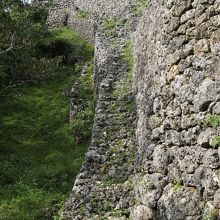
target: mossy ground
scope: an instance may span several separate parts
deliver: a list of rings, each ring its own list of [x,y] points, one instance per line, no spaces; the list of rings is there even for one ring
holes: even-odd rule
[[[83,162],[84,156],[90,141],[91,131],[92,126],[94,101],[92,93],[91,78],[91,71],[87,71],[89,75],[84,78],[87,93],[81,91],[81,97],[87,104],[83,111],[78,114],[76,118],[75,124],[69,124],[70,98],[67,94],[70,92],[72,84],[74,80],[79,80],[80,76],[79,71],[72,66],[59,68],[61,72],[45,82],[30,86],[26,86],[13,91],[14,96],[5,97],[1,97],[0,108],[0,213],[0,220],[14,220],[57,219],[63,204],[69,196],[71,190],[76,176]],[[81,143],[77,143],[77,138],[74,134],[74,130],[79,130],[83,127],[86,137]]]

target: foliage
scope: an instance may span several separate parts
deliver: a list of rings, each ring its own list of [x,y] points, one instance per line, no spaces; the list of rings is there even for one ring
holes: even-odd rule
[[[212,128],[216,128],[220,123],[220,115],[210,114],[208,114],[205,119],[204,123],[206,124],[204,125],[211,126]]]
[[[50,202],[55,197],[60,204],[66,198],[72,186],[73,180],[77,173],[83,161],[84,154],[87,148],[91,134],[91,129],[85,142],[80,145],[75,145],[75,138],[69,122],[69,98],[62,96],[63,91],[70,89],[74,77],[70,77],[60,84],[61,78],[46,85],[34,88],[25,87],[16,92],[21,95],[10,99],[6,98],[0,106],[1,118],[1,124],[0,133],[1,137],[0,146],[0,182],[1,186],[0,193],[0,209],[4,209],[4,213],[1,211],[0,219],[14,219],[9,216],[23,216],[17,219],[39,219],[42,214],[42,208],[52,208]],[[31,190],[32,194],[22,194],[23,190],[27,191],[27,188]],[[20,188],[16,185],[22,183]]]
[[[88,60],[93,55],[94,51],[93,47],[77,34],[66,27],[52,30],[46,30],[46,25],[47,5],[36,0],[30,3],[20,0],[13,1],[11,0],[6,0],[0,3],[0,19],[1,17],[0,32],[0,95],[7,95],[17,87],[25,85],[33,85],[38,84],[56,76],[60,71],[59,67],[63,64],[68,65],[73,65],[80,62],[82,63]]]
[[[220,121],[220,115],[210,114],[208,114],[205,119],[204,122],[205,125],[210,126],[213,128],[217,128],[218,125],[219,127]],[[215,136],[211,139],[209,144],[214,148],[218,148],[216,147],[220,146],[220,136],[217,135]]]
[[[47,13],[47,8],[45,4],[43,5],[39,2],[35,0],[32,4],[29,4],[28,1],[16,0],[5,0],[0,2],[0,17],[1,21],[0,28],[1,29],[0,36],[0,53],[5,53],[9,51],[25,47],[26,46],[34,45],[37,39],[41,36],[44,29]]]
[[[46,34],[44,39],[39,39],[35,45],[21,50],[11,51],[4,54],[5,61],[4,68],[12,62],[14,62],[11,69],[16,68],[18,76],[16,74],[16,83],[21,79],[21,75],[19,71],[23,70],[29,80],[30,78],[29,72],[33,75],[40,73],[35,79],[40,79],[33,83],[29,83],[14,87],[12,92],[13,96],[9,97],[7,90],[6,96],[2,97],[0,105],[0,161],[0,220],[18,220],[22,219],[26,220],[35,219],[59,219],[59,215],[62,211],[62,204],[69,195],[74,179],[78,172],[84,159],[84,155],[90,142],[94,110],[93,109],[94,102],[93,91],[93,65],[88,65],[85,77],[82,80],[80,73],[83,62],[91,60],[93,56],[93,47],[83,40],[76,34],[66,28],[60,29],[52,30]],[[70,90],[74,80],[82,81],[80,96],[82,103],[85,103],[85,108],[82,109],[77,117],[77,121],[69,123]],[[47,45],[51,46],[55,42],[62,42],[62,45],[70,45],[67,51],[55,51],[52,55],[46,50],[42,49],[41,45]],[[9,53],[25,57],[17,62],[16,57],[10,58]],[[65,58],[72,59],[71,56],[75,59],[74,63],[65,62]],[[76,128],[86,133],[79,133],[75,132]],[[80,143],[78,142],[79,136],[83,139]],[[81,64],[76,66],[76,62]],[[4,86],[8,86],[5,82]]]
[[[41,3],[36,0],[31,3],[26,2],[28,1],[16,0],[5,0],[0,2],[0,17],[1,21],[0,28],[0,93],[7,93],[8,90],[17,86],[25,84],[26,82],[33,83],[39,75],[44,75],[45,73],[35,69],[34,67],[40,66],[43,61],[36,58],[35,46],[38,41],[42,39],[44,35],[46,18],[47,12],[47,5]],[[51,67],[53,62],[57,63],[57,61],[52,60]]]
[[[95,103],[93,91],[93,64],[89,63],[86,69],[86,74],[84,77],[80,78],[80,84],[78,101],[82,103],[81,104],[82,108],[81,109],[74,118],[71,119],[70,123],[71,123],[74,136],[77,138],[76,143],[81,143],[85,141],[90,139],[91,132],[93,124],[94,113],[94,109]],[[85,99],[86,96],[86,101]]]
[[[86,11],[84,10],[82,10],[77,13],[77,18],[82,19],[84,19],[88,17],[89,13]]]
[[[54,209],[51,211],[51,215],[60,209],[60,204],[54,204],[52,207],[51,201],[55,200],[54,199],[54,196],[56,196],[57,201],[61,201],[65,199],[63,195],[61,194],[53,194],[45,192],[45,191],[35,187],[29,187],[29,186],[22,183],[17,183],[14,187],[14,191],[11,191],[8,189],[8,193],[15,193],[16,195],[17,196],[11,195],[10,196],[14,199],[11,199],[7,198],[3,200],[1,198],[0,209],[0,219],[3,220],[18,220],[22,219],[26,220],[35,219],[45,219],[46,210],[45,207],[51,208],[51,210]],[[47,214],[49,214],[49,210],[48,209]]]
[[[143,12],[147,5],[149,1],[150,0],[136,0],[137,5],[134,7],[132,12],[137,15],[140,15],[142,12],[143,14]]]
[[[174,190],[179,190],[183,185],[183,184],[182,180],[175,180],[173,184]]]
[[[148,2],[148,0],[137,0],[138,3],[142,6],[146,6]]]
[[[123,60],[128,63],[129,67],[129,76],[130,80],[133,80],[133,73],[134,61],[133,52],[132,54],[133,45],[131,41],[127,41],[125,45],[124,50],[122,56]]]
[[[122,53],[122,59],[128,66],[128,75],[126,75],[120,80],[116,82],[115,91],[114,89],[113,95],[118,98],[121,99],[125,97],[130,94],[132,90],[133,72],[134,60],[132,52],[132,48],[133,46],[131,41],[128,41],[125,45],[124,49]]]
[[[126,24],[127,20],[125,19],[119,19],[115,17],[114,17],[110,19],[103,19],[102,26],[104,30],[105,30],[107,34],[112,36],[113,35],[114,35],[116,31],[116,27],[119,26],[124,26]],[[115,41],[114,43],[114,39],[111,39],[112,43],[111,41],[112,47],[116,47],[117,45]]]
[[[213,137],[210,141],[210,146],[212,146],[214,148],[218,148],[216,147],[220,146],[220,136],[217,136]]]
[[[85,77],[81,80],[80,69],[76,65],[81,66],[86,62],[92,60],[94,48],[72,31],[66,28],[46,30],[47,5],[41,1],[34,0],[30,3],[20,0],[5,0],[0,2],[0,94],[1,98],[0,111],[0,220],[59,219],[63,203],[69,195],[74,179],[78,172],[84,159],[84,155],[90,142],[94,110],[93,85],[93,65],[88,66]],[[85,105],[78,114],[76,121],[69,123],[70,90],[74,80],[81,81],[80,99]]]
[[[156,188],[156,187],[154,183],[150,181],[146,182],[145,181],[145,185],[146,189],[151,190],[157,189]]]
[[[149,190],[153,190],[156,189],[156,188],[155,184],[151,181],[147,179],[146,180],[143,176],[141,183],[145,189]]]
[[[64,28],[59,28],[53,29],[47,34],[43,40],[39,42],[38,46],[38,50],[42,56],[44,53],[47,57],[52,58],[58,56],[63,56],[65,59],[65,64],[69,64],[72,65],[76,63],[82,63],[90,59],[93,55],[94,54],[94,50],[93,46],[83,39],[75,32],[66,27],[62,27]]]
[[[117,24],[117,20],[114,16],[114,18],[107,20],[109,19],[104,19],[103,24],[102,24],[104,29],[107,30],[111,30],[115,29],[115,28]]]
[[[110,211],[110,215],[115,218],[120,218],[121,216],[126,217],[127,220],[128,218],[130,214],[130,213],[129,209],[125,208],[123,209],[117,210],[113,209]]]
[[[118,98],[121,99],[122,99],[131,93],[131,80],[130,82],[129,78],[124,77],[124,78],[117,82],[116,83],[116,87],[114,91],[113,90],[113,95]]]

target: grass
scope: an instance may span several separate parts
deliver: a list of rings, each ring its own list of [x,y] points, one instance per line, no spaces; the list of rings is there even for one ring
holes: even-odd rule
[[[93,57],[94,51],[94,47],[85,40],[80,37],[76,32],[74,32],[66,27],[62,27],[64,28],[59,28],[53,29],[49,32],[48,36],[43,39],[39,44],[41,45],[52,53],[54,53],[54,47],[55,49],[56,55],[68,56],[68,59],[83,63],[83,62],[87,61]]]
[[[0,168],[0,181],[1,185],[0,192],[0,211],[4,206],[4,210],[9,216],[15,212],[18,217],[21,211],[23,216],[27,213],[26,219],[40,219],[40,215],[42,211],[42,207],[46,208],[55,197],[61,204],[68,194],[73,184],[74,179],[80,168],[89,143],[84,143],[79,146],[75,145],[75,142],[69,122],[69,97],[62,97],[62,92],[68,83],[65,79],[63,84],[53,82],[49,85],[38,88],[25,88],[28,93],[3,102],[0,107],[1,117],[1,129]],[[0,212],[0,219],[15,219],[6,216]],[[34,205],[30,208],[30,203]],[[67,80],[72,81],[71,77]],[[18,219],[23,219],[19,216]]]
[[[106,30],[110,30],[115,29],[115,28],[117,25],[117,19],[115,18],[110,19],[108,20],[109,19],[104,19],[103,24],[102,24],[104,29]]]
[[[148,2],[148,0],[137,0],[138,3],[142,6],[146,6]]]
[[[94,102],[92,82],[92,64],[87,67],[87,73],[83,80],[81,79],[79,71],[72,66],[66,67],[60,67],[60,74],[46,82],[33,86],[25,86],[14,91],[15,96],[2,98],[0,104],[0,212],[0,220],[32,220],[59,219],[58,214],[62,208],[63,203],[67,200],[73,185],[76,176],[81,166],[90,141],[94,111]],[[74,122],[70,123],[69,119],[70,103],[70,97],[64,94],[69,93],[74,80],[83,81],[80,92],[80,98],[85,107],[78,113]],[[64,34],[59,32],[57,38],[64,38],[71,42],[74,38],[68,35],[70,32],[66,30]],[[81,135],[79,144],[77,135]],[[93,56],[88,54],[87,60]],[[76,129],[79,133],[75,133]]]
[[[110,19],[103,19],[102,26],[103,28],[109,36],[114,36],[116,31],[116,27],[119,26],[124,26],[126,24],[127,20],[125,19],[118,19],[115,17],[114,17]],[[112,44],[112,47],[115,47],[116,46],[114,41]]]
[[[121,57],[121,58],[125,64],[126,63],[128,67],[128,71],[127,75],[123,76],[120,80],[116,82],[115,90],[113,91],[113,95],[118,98],[121,99],[125,97],[131,93],[132,89],[133,76],[133,72],[134,60],[132,52],[133,45],[131,41],[127,41],[122,52]],[[132,107],[131,104],[128,104],[127,108]]]
[[[132,82],[133,78],[133,71],[134,63],[134,59],[132,51],[133,45],[131,41],[127,41],[125,45],[123,53],[122,58],[125,62],[129,64],[129,78]]]
[[[137,15],[140,15],[145,9],[149,2],[148,0],[136,0],[137,5],[136,6],[133,10],[133,13]]]

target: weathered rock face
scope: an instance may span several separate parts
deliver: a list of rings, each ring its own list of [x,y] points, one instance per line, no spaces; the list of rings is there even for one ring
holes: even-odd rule
[[[177,220],[216,219],[220,214],[220,150],[210,146],[213,138],[220,134],[220,126],[209,127],[211,114],[220,114],[220,0],[151,0],[146,8],[137,0],[100,1],[76,0],[64,3],[58,2],[60,6],[51,10],[51,15],[48,21],[50,25],[66,24],[76,30],[83,36],[95,44],[95,89],[97,97],[96,112],[94,122],[92,142],[80,173],[76,179],[71,197],[65,207],[63,215],[64,219],[121,219],[148,220],[152,219],[165,220]],[[134,42],[134,75],[132,80],[133,60],[131,54],[132,38]]]
[[[85,7],[87,4],[87,0],[85,1],[80,1],[80,5],[83,5],[83,7],[79,8],[77,3],[73,0],[55,0],[53,5],[50,9],[49,15],[47,20],[48,26],[53,27],[67,26],[70,27],[80,34],[83,38],[89,41],[90,43],[94,44],[95,36],[95,21],[94,16],[90,16],[92,15],[89,12],[87,7]]]
[[[152,0],[140,22],[135,40],[135,64],[134,68],[136,89],[136,99],[138,120],[136,132],[138,144],[138,161],[134,178],[134,189],[138,205],[133,208],[132,215],[134,219],[202,219],[216,219],[219,213],[220,161],[218,151],[210,146],[209,142],[212,137],[219,134],[219,129],[207,128],[204,123],[204,119],[207,114],[217,112],[220,101],[220,9],[220,1],[193,0],[178,1],[180,0],[162,1]],[[146,212],[151,213],[146,217],[142,217]],[[150,188],[145,185],[155,186]]]
[[[94,122],[92,141],[80,173],[76,179],[71,197],[65,207],[63,215],[65,219],[104,219],[116,217],[120,217],[123,219],[129,216],[129,208],[134,199],[131,192],[132,184],[129,178],[133,171],[136,150],[135,137],[135,110],[134,97],[132,93],[132,71],[133,65],[131,37],[134,32],[141,14],[140,10],[143,6],[134,1],[127,0],[106,2],[102,1],[94,1],[91,5],[90,1],[71,1],[72,8],[76,8],[80,12],[88,12],[88,17],[86,15],[84,22],[91,16],[96,27],[95,42],[95,71],[94,75],[96,96],[97,96],[96,110]],[[56,19],[66,13],[62,5],[57,8],[51,9],[51,15],[47,22],[52,26],[65,24]],[[78,31],[85,38],[90,39],[72,23],[80,15],[73,15],[73,11],[70,11],[66,24]],[[74,115],[77,111],[78,106],[74,94],[77,93],[78,84],[74,84],[72,92],[72,108],[71,115]]]

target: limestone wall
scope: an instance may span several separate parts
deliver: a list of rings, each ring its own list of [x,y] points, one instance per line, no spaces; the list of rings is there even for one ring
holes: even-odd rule
[[[94,44],[95,36],[95,20],[93,19],[92,18],[90,13],[85,8],[82,1],[80,7],[76,4],[74,0],[57,0],[55,1],[54,1],[53,5],[50,9],[49,14],[47,21],[49,27],[56,27],[67,26],[71,28],[80,34],[83,38],[87,40],[91,43]]]
[[[134,187],[137,203],[132,212],[133,219],[165,219],[174,220],[181,219],[218,219],[220,208],[220,151],[210,146],[210,139],[220,134],[220,127],[212,128],[204,123],[207,114],[220,114],[220,0],[188,0],[156,1],[152,0],[138,27],[135,44],[135,68],[136,98],[138,120],[136,134],[138,142],[138,162],[134,179]]]
[[[220,112],[220,0],[151,0],[146,8],[141,4],[145,1],[135,0],[119,0],[115,1],[95,0],[76,0],[65,2],[61,1],[52,9],[48,22],[51,26],[62,25],[66,23],[95,45],[95,87],[97,98],[96,112],[94,122],[92,142],[85,159],[82,169],[75,182],[71,196],[65,207],[63,215],[64,219],[96,219],[123,220],[127,219],[142,220],[188,220],[215,219],[219,218],[220,202],[220,151],[210,145],[210,140],[220,134],[220,126],[211,127],[209,115],[216,117]],[[133,66],[131,48],[134,41],[134,72],[132,77]]]
[[[85,160],[80,172],[75,181],[71,196],[66,205],[63,213],[64,219],[94,219],[98,220],[112,218],[116,215],[123,218],[128,217],[130,204],[133,202],[133,198],[130,175],[133,171],[136,150],[135,135],[135,125],[136,115],[134,99],[132,91],[132,58],[131,43],[133,34],[136,29],[138,21],[141,15],[140,6],[134,1],[124,0],[109,2],[97,1],[89,7],[91,2],[85,3],[87,1],[80,1],[78,7],[83,8],[80,3],[84,5],[84,9],[89,11],[89,16],[93,17],[96,24],[95,42],[94,75],[96,96],[97,100],[95,114],[92,139],[91,145],[86,155]]]
[[[100,20],[104,19],[110,19],[114,17],[119,19],[123,18],[124,19],[130,19],[130,11],[136,8],[137,4],[134,0],[111,0],[113,1],[103,0],[55,0],[53,5],[50,10],[48,18],[48,22],[47,22],[50,27],[57,27],[61,26],[66,25],[70,27],[76,31],[84,38],[94,44],[95,38],[96,29],[100,24]]]

